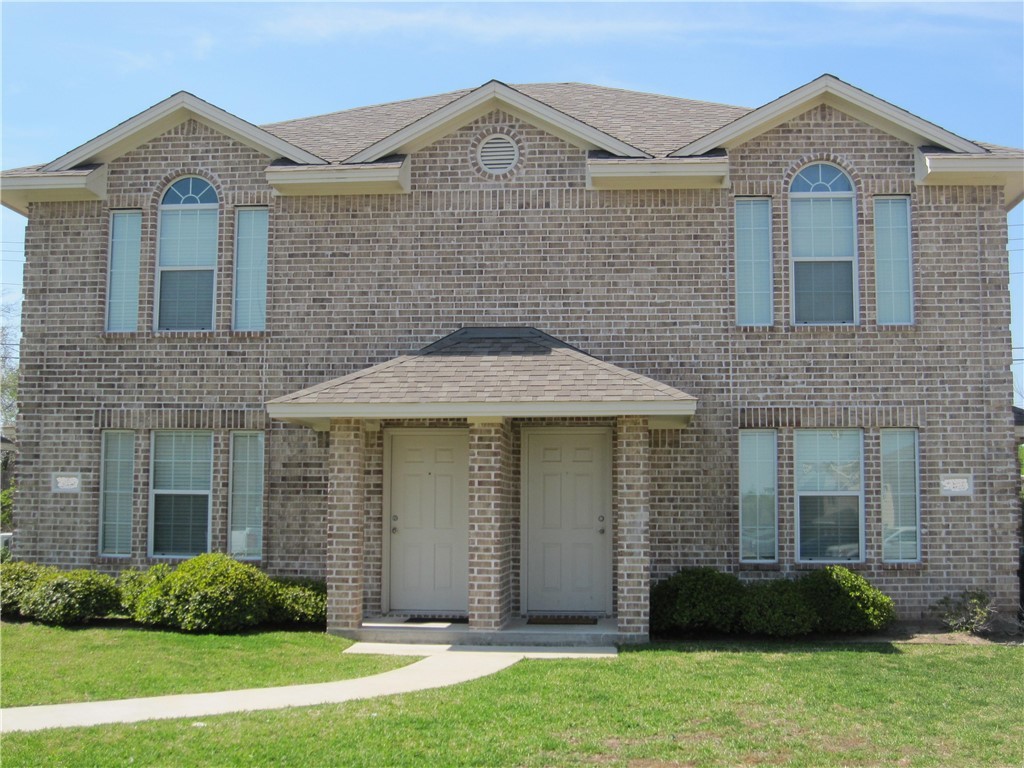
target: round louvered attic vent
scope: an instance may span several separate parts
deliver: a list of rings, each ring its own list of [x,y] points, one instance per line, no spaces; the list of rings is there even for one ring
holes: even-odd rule
[[[509,136],[497,134],[489,137],[480,144],[478,155],[480,165],[482,169],[491,174],[498,175],[503,174],[513,169],[519,160],[519,150],[517,145]]]

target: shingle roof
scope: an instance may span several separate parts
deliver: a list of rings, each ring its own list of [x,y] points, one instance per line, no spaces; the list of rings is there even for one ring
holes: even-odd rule
[[[578,83],[543,83],[510,86],[516,90],[656,157],[661,157],[749,112],[746,108]],[[467,89],[422,98],[383,104],[261,126],[265,130],[332,162],[340,162],[410,124],[471,92]]]
[[[532,328],[464,328],[412,354],[273,400],[271,404],[410,404],[443,403],[540,403],[692,402],[696,397],[644,376],[597,359],[549,335]]]

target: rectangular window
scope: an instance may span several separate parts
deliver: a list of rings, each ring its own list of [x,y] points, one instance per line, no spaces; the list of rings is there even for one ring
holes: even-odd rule
[[[151,549],[154,556],[176,556],[187,557],[209,551],[209,539],[212,479],[213,434],[209,432],[159,431],[153,433],[151,480]]]
[[[138,316],[142,213],[138,211],[114,211],[111,217],[106,330],[110,332],[137,332]]]
[[[911,562],[920,560],[919,513],[919,489],[918,446],[917,431],[913,429],[885,429],[881,431],[882,474],[882,496],[881,500],[883,547],[882,559],[886,562]]]
[[[774,562],[777,558],[777,443],[775,430],[742,430],[739,437],[740,534],[740,557],[742,561]]]
[[[268,209],[241,209],[237,213],[234,308],[234,329],[241,331],[261,331],[265,329],[267,273],[268,241]]]
[[[772,288],[771,211],[771,200],[767,198],[736,199],[735,208],[735,269],[736,317],[737,325],[763,326],[773,324]]]
[[[862,436],[860,430],[795,430],[795,481],[797,500],[797,537],[798,557],[799,561],[863,561],[863,479]]]
[[[234,432],[231,438],[230,516],[230,554],[240,558],[260,558],[262,553],[263,500],[264,480],[264,434],[259,432]]]
[[[855,295],[855,256],[854,201],[852,197],[818,199],[810,198],[795,198],[791,200],[791,244],[793,260],[794,304],[794,321],[799,324],[853,324],[856,318]]]
[[[215,266],[217,257],[218,211],[214,208],[165,209],[161,211],[158,266],[159,302],[157,330],[209,330],[213,328]]]
[[[100,522],[100,551],[101,555],[126,556],[131,554],[131,531],[134,485],[134,453],[135,433],[131,431],[105,431],[102,435],[101,453]]]
[[[882,324],[913,324],[912,273],[910,234],[910,202],[907,197],[894,198],[874,198],[876,293],[877,297],[877,323]]]

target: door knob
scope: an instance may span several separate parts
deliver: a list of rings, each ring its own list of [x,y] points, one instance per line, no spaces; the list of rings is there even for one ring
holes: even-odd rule
[[[605,528],[601,527],[598,531],[599,534],[604,535],[605,533]]]
[[[398,529],[397,527],[393,527],[391,530],[392,535],[393,534],[397,534],[398,533]]]

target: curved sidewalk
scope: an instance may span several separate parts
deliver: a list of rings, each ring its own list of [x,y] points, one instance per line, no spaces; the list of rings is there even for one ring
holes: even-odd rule
[[[410,645],[401,646],[358,642],[344,653],[425,656],[410,665],[373,676],[335,682],[194,694],[188,694],[82,703],[45,705],[0,709],[0,732],[31,731],[50,728],[77,727],[160,719],[197,717],[239,712],[336,703],[453,685],[496,673],[525,658],[604,658],[616,656],[615,649],[532,648]]]

